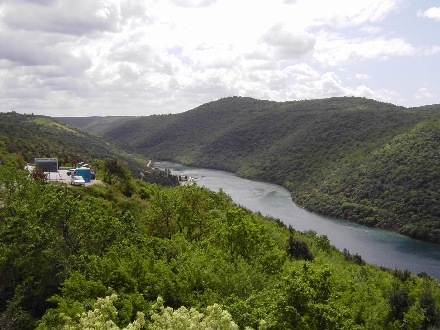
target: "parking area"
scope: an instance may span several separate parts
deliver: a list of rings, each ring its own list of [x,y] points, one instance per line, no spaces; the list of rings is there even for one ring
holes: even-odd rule
[[[48,173],[48,180],[51,181],[58,181],[64,183],[70,183],[71,181],[70,175],[69,177],[67,174],[67,170],[59,170],[59,172],[57,173]]]
[[[68,170],[64,169],[59,169],[57,173],[53,172],[49,172],[48,175],[48,181],[52,181],[59,182],[67,184],[71,184],[71,176],[67,174]],[[86,182],[85,185],[86,186],[97,184],[99,184],[103,185],[103,182],[99,180],[91,180],[90,182]],[[27,168],[32,171],[33,167],[33,166],[28,165]]]
[[[71,176],[67,175],[68,170],[61,169],[57,172],[59,173],[50,173],[49,181],[61,181],[59,182],[70,184],[71,182]],[[91,180],[90,182],[86,182],[85,185],[86,186],[97,184],[103,184],[102,181],[98,180]]]

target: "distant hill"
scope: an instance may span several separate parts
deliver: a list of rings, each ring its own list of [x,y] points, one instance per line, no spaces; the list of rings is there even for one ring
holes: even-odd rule
[[[54,119],[67,125],[79,128],[88,132],[92,132],[97,134],[104,135],[109,131],[111,131],[119,126],[124,122],[132,120],[137,117],[119,116],[113,116],[101,117],[94,116],[90,117],[54,117]]]
[[[185,164],[233,171],[241,176],[281,184],[290,190],[294,201],[310,210],[323,214],[339,217],[371,226],[394,230],[419,239],[440,243],[440,158],[440,105],[415,108],[407,108],[363,98],[348,97],[288,102],[276,102],[237,97],[231,97],[208,103],[182,114],[141,117],[92,118],[90,124],[81,127],[92,132],[101,132],[123,147],[128,147],[150,158],[177,161]]]
[[[59,122],[50,117],[18,114],[14,112],[8,113],[0,113],[0,155],[13,154],[19,154],[23,156],[26,161],[32,163],[36,157],[57,157],[60,165],[71,166],[74,160],[90,162],[93,160],[102,160],[108,158],[119,158],[128,164],[132,172],[136,175],[140,171],[145,168],[145,163],[115,145],[110,141],[102,136],[99,136]]]

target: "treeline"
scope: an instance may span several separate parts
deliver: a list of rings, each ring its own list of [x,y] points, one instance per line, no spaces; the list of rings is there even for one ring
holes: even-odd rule
[[[247,326],[257,329],[431,329],[440,328],[440,289],[438,281],[424,274],[414,275],[406,271],[389,270],[366,264],[359,255],[351,255],[348,250],[341,253],[334,249],[326,236],[319,236],[313,231],[302,233],[286,227],[278,220],[266,218],[235,205],[226,194],[190,185],[167,188],[131,178],[121,165],[111,160],[105,165],[107,186],[75,187],[33,180],[15,159],[0,167],[0,329],[120,329],[170,329],[195,328],[242,329]],[[130,181],[130,192],[125,190]]]
[[[367,225],[393,230],[415,238],[440,244],[439,188],[440,184],[438,153],[440,146],[440,105],[410,109],[362,98],[349,97],[289,102],[262,101],[249,98],[234,97],[211,102],[181,114],[143,117],[130,120],[112,121],[112,128],[105,130],[106,136],[151,158],[176,161],[186,164],[232,171],[244,177],[267,181],[283,185],[290,190],[294,201],[312,211],[346,219]],[[95,118],[94,127],[99,128],[99,120]]]

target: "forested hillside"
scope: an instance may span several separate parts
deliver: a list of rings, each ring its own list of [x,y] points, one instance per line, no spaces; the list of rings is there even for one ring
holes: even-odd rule
[[[265,218],[234,205],[229,197],[222,192],[214,192],[192,185],[166,188],[133,179],[129,196],[119,189],[120,183],[129,179],[108,168],[113,177],[106,186],[75,187],[33,179],[11,155],[5,155],[6,164],[0,164],[0,329],[72,329],[149,329],[153,330],[188,329],[243,329],[247,326],[256,329],[308,329],[312,330],[341,329],[438,329],[440,325],[440,289],[438,281],[424,274],[414,275],[402,270],[389,270],[366,264],[360,256],[334,250],[326,236],[318,236],[313,232],[300,233],[272,219]]]
[[[60,123],[49,117],[29,115],[24,115],[12,112],[8,113],[0,113],[0,154],[11,153],[20,154],[26,162],[33,163],[36,157],[57,157],[60,166],[72,166],[73,160],[91,162],[94,160],[103,160],[107,158],[118,158],[129,164],[131,170],[134,175],[145,168],[146,162],[136,158],[136,157],[127,153],[127,147],[124,151],[101,136],[94,135],[70,126]]]
[[[109,131],[113,130],[124,122],[132,120],[135,117],[120,116],[116,116],[100,117],[93,116],[89,117],[55,117],[53,118],[70,126],[81,128],[84,131],[96,133],[100,135],[105,135]]]
[[[409,109],[368,99],[351,97],[289,102],[273,102],[237,97],[232,97],[205,104],[193,110],[174,115],[162,115],[112,121],[112,129],[105,125],[105,135],[121,145],[130,147],[149,158],[165,160],[172,160],[186,164],[232,171],[241,176],[277,183],[289,189],[295,202],[313,211],[354,221],[367,225],[389,229],[423,240],[440,243],[440,175],[440,105]],[[100,130],[100,120],[94,117],[94,129]]]

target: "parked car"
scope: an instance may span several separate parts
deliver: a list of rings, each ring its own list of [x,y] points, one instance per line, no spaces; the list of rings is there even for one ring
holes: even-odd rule
[[[72,176],[71,183],[72,185],[79,186],[85,186],[85,181],[82,176]]]

